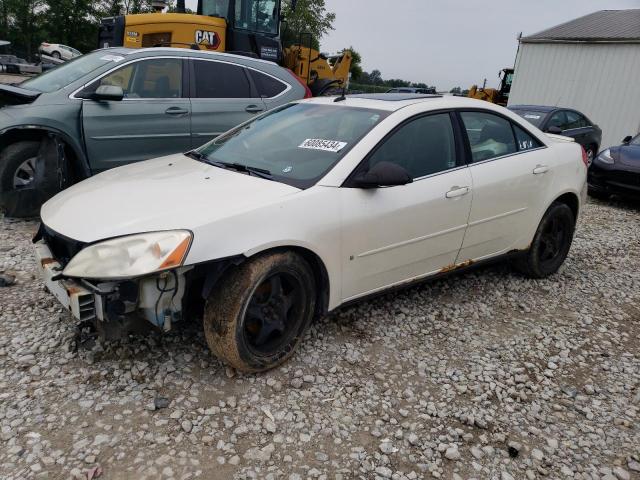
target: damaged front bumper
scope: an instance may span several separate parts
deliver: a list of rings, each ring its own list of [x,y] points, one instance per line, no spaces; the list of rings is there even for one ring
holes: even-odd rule
[[[63,265],[55,258],[46,242],[41,239],[35,243],[36,260],[46,287],[73,316],[81,322],[94,322],[97,330],[105,338],[119,338],[140,330],[146,322],[163,331],[171,330],[173,323],[183,319],[183,306],[187,283],[186,275],[192,267],[186,267],[149,276],[143,278],[100,282],[65,277],[62,275]]]

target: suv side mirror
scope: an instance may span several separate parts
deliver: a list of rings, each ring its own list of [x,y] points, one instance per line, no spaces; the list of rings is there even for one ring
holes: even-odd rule
[[[123,100],[124,96],[123,90],[120,86],[108,85],[103,85],[98,87],[92,97],[94,100],[113,101],[119,101]]]
[[[623,140],[623,144],[627,144],[631,142],[633,138],[633,137],[629,135],[630,136],[626,136]]]
[[[547,132],[553,134],[558,134],[558,135],[562,134],[563,130],[560,127],[556,126],[551,126],[547,128]]]
[[[367,189],[405,185],[413,182],[413,180],[410,174],[402,167],[394,163],[382,161],[374,165],[367,173],[358,174],[354,179],[353,185],[358,188]]]

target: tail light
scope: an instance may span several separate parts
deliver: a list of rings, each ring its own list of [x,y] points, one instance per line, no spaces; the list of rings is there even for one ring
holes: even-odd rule
[[[302,85],[305,90],[305,99],[311,98],[314,96],[313,95],[308,85],[290,69],[287,69],[292,76],[296,79],[300,85]]]
[[[581,145],[582,156],[582,160],[586,167],[588,168],[589,166],[589,162],[587,154],[585,148]]]

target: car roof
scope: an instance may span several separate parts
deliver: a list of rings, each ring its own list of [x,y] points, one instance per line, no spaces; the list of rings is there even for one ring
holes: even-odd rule
[[[110,50],[117,51],[123,54],[144,56],[151,54],[150,56],[160,55],[169,53],[187,57],[202,58],[210,57],[210,58],[234,60],[242,60],[242,62],[278,66],[276,63],[269,61],[247,56],[207,50],[196,50],[188,48],[166,47],[153,47],[136,49],[121,47],[113,47],[105,50]]]
[[[508,108],[512,110],[527,110],[541,112],[550,112],[561,108],[562,107],[552,106],[530,105],[510,105]]]
[[[339,97],[334,96],[330,97],[317,97],[303,101],[308,103],[339,106],[344,106],[389,111],[396,111],[408,106],[418,104],[425,104],[429,110],[452,108],[481,108],[487,110],[494,110],[502,108],[488,102],[464,97],[434,95],[385,93],[386,94],[368,94],[346,95],[344,100],[336,102]]]

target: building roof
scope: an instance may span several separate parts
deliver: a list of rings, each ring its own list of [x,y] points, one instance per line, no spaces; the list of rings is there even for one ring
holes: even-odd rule
[[[632,43],[640,42],[640,9],[630,9],[628,10],[604,10],[595,12],[548,29],[521,39],[522,43],[575,42],[609,42]]]

